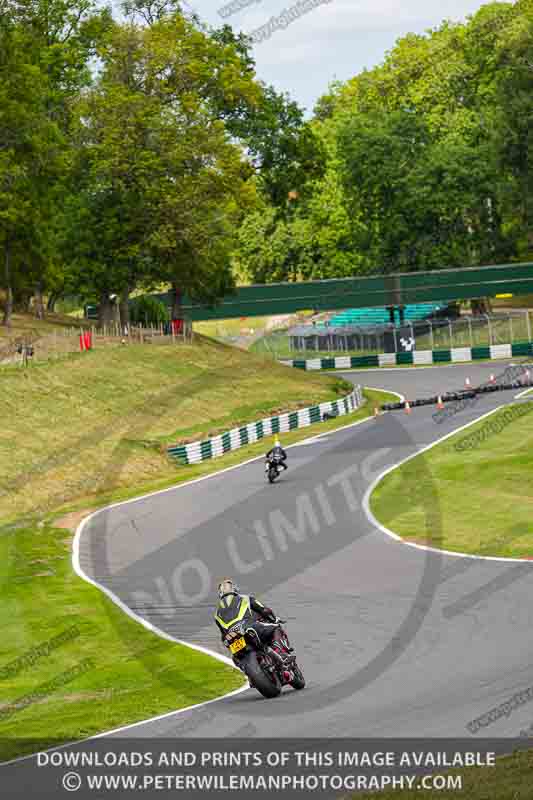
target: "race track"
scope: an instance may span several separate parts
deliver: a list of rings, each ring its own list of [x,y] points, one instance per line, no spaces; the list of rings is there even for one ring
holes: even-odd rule
[[[287,627],[309,685],[303,692],[286,691],[275,701],[265,701],[251,689],[203,708],[132,726],[120,732],[120,737],[228,736],[265,737],[390,737],[469,736],[466,724],[532,684],[533,642],[530,634],[533,611],[533,563],[452,557],[407,546],[376,527],[366,514],[364,498],[369,486],[385,469],[513,398],[517,391],[482,395],[476,405],[439,426],[432,420],[433,406],[392,413],[316,438],[321,427],[309,428],[309,440],[289,449],[289,471],[273,486],[266,485],[261,459],[190,484],[114,507],[91,518],[81,532],[79,564],[86,574],[115,594],[127,607],[172,636],[223,653],[211,616],[217,579],[227,574],[234,576],[242,589],[256,594],[289,620]],[[411,398],[462,388],[468,375],[475,386],[506,367],[507,363],[345,373],[352,382],[395,391]],[[516,736],[533,721],[533,706],[526,705],[486,729],[489,736]],[[435,526],[439,524],[438,497],[428,497],[428,513]]]

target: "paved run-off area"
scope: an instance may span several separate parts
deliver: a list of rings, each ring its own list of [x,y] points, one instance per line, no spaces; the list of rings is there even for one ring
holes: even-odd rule
[[[318,438],[314,436],[290,449],[290,470],[273,486],[266,485],[260,459],[197,482],[111,508],[94,516],[81,532],[80,564],[85,573],[114,593],[131,610],[174,637],[223,652],[211,616],[216,580],[227,573],[236,577],[242,589],[259,595],[289,620],[287,627],[309,684],[303,693],[288,692],[268,703],[251,690],[214,704],[209,714],[197,710],[130,727],[119,735],[150,737],[187,736],[284,736],[468,736],[467,723],[529,686],[533,647],[529,633],[533,593],[533,563],[456,558],[410,547],[389,537],[371,522],[364,508],[369,486],[388,467],[512,398],[513,392],[482,396],[477,404],[440,426],[431,419],[433,408],[414,409],[411,414],[393,413]],[[345,374],[350,379],[415,397],[463,387],[467,375],[474,385],[488,379],[494,364]],[[529,724],[532,711],[527,704],[492,725],[488,735],[515,736]],[[439,525],[438,492],[427,497],[427,515],[434,527]]]

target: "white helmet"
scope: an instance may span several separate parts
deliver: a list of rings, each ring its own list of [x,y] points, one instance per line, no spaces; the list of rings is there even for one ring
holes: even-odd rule
[[[220,582],[217,588],[219,597],[221,599],[229,594],[239,594],[238,589],[231,578],[223,578]]]

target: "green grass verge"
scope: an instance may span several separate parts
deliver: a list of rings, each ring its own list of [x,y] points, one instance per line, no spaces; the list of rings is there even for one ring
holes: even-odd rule
[[[0,758],[4,760],[219,696],[243,683],[240,674],[202,654],[159,638],[130,619],[101,592],[74,575],[71,565],[72,532],[87,510],[208,474],[264,452],[270,439],[196,466],[178,467],[167,459],[162,442],[170,436],[208,433],[220,426],[248,422],[264,414],[333,399],[348,391],[349,385],[329,376],[305,374],[211,342],[201,341],[194,345],[152,348],[138,346],[84,354],[27,370],[7,369],[3,372],[3,395],[8,411],[0,436],[0,491],[2,495],[0,550]],[[386,393],[367,392],[367,405],[353,414],[283,435],[286,444],[363,419],[372,412],[373,405],[390,399]],[[74,629],[77,634],[48,652],[47,642]]]
[[[450,771],[449,775],[462,775],[462,790],[447,791],[449,790],[433,791],[420,789],[373,792],[364,794],[365,800],[432,800],[437,797],[441,800],[459,800],[464,797],[470,800],[530,800],[532,795],[531,782],[533,766],[533,751],[529,750],[498,758],[494,767],[486,767],[468,768],[461,771]],[[357,800],[361,795],[352,795],[352,800]]]
[[[242,677],[237,671],[203,654],[159,638],[128,617],[100,591],[77,577],[71,568],[71,538],[65,530],[46,525],[18,529],[0,537],[0,556],[2,563],[1,599],[0,682],[0,761],[64,742],[77,740],[99,732],[219,696],[242,685]],[[71,633],[73,637],[48,653],[45,647],[55,636]],[[29,656],[30,662],[19,661]]]
[[[381,523],[404,538],[443,549],[472,554],[509,557],[533,557],[533,488],[531,482],[533,466],[533,411],[507,422],[500,411],[420,455],[390,473],[378,484],[371,497],[371,511]],[[457,450],[455,446],[468,437],[471,442],[476,432],[480,433],[473,449]],[[428,513],[427,498],[438,497],[438,508]],[[436,531],[431,523],[435,512],[439,515],[441,531]]]

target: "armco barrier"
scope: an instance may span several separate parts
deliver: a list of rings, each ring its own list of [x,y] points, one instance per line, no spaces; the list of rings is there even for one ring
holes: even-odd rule
[[[454,348],[438,350],[430,350],[395,353],[387,353],[362,356],[345,356],[309,359],[284,360],[280,362],[286,365],[307,370],[348,369],[370,367],[382,367],[408,365],[421,365],[465,362],[475,360],[488,360],[533,355],[533,343],[527,342],[519,342],[511,344],[503,344],[488,346]]]
[[[212,438],[188,444],[171,446],[167,449],[168,455],[182,464],[191,464],[214,458],[271,435],[308,426],[321,421],[326,413],[330,417],[340,416],[350,413],[362,405],[363,398],[361,386],[357,386],[352,393],[339,400],[326,402],[307,408],[263,419],[245,426],[228,431]]]

